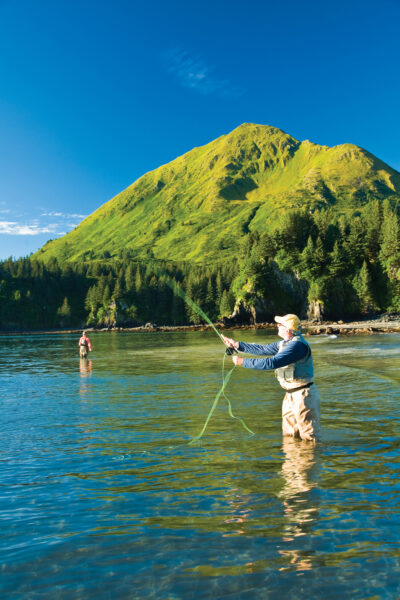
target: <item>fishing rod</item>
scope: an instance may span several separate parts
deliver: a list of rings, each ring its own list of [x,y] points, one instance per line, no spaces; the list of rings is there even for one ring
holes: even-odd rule
[[[233,414],[231,402],[225,393],[226,386],[236,366],[235,364],[224,377],[224,365],[226,356],[230,356],[237,352],[236,348],[228,346],[225,351],[223,359],[222,370],[222,385],[215,398],[201,432],[188,443],[190,445],[199,440],[203,435],[222,394],[228,403],[228,413],[230,417],[239,421],[242,425],[250,434],[255,435],[253,431],[249,429],[243,420]],[[221,334],[206,314],[186,293],[174,279],[157,267],[152,266],[153,270],[157,276],[160,272],[163,278],[174,294],[176,294],[211,326],[222,342],[225,345]]]

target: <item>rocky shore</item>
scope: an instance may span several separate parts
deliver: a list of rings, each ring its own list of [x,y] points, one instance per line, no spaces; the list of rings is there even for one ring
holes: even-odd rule
[[[302,321],[302,328],[305,335],[345,335],[400,332],[400,316],[395,319],[387,320],[375,319],[345,323],[341,321],[333,322],[329,321],[317,323],[306,321]],[[122,331],[142,332],[147,331],[198,331],[211,330],[211,325],[169,326],[157,326],[153,324],[148,324],[145,326],[127,329],[117,328],[117,330]],[[216,323],[215,325],[219,330],[256,329],[276,329],[276,323],[236,324]]]
[[[338,335],[368,334],[379,333],[387,333],[400,332],[400,318],[392,321],[373,320],[359,321],[348,323],[344,323],[340,321],[336,322],[330,322],[318,324],[310,323],[303,323],[303,329],[307,335],[335,334]]]
[[[305,335],[347,335],[362,334],[389,333],[400,332],[400,315],[385,315],[378,317],[366,320],[350,322],[336,321],[323,321],[319,322],[311,321],[302,321],[302,328]],[[159,326],[153,323],[148,323],[143,326],[125,328],[121,327],[105,328],[98,329],[94,328],[84,328],[89,332],[93,333],[98,332],[110,331],[115,332],[170,332],[203,331],[212,330],[211,326],[206,324],[197,325],[175,326]],[[220,330],[276,329],[276,323],[239,324],[216,322],[215,327]],[[12,331],[0,331],[0,335],[32,334],[53,334],[68,333],[79,334],[83,329],[78,329],[36,330]]]

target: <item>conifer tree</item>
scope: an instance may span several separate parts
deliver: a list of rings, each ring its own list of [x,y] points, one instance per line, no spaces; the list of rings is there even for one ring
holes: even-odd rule
[[[357,217],[352,220],[349,233],[344,243],[344,246],[349,256],[351,264],[357,267],[361,266],[365,257],[366,243],[364,224],[360,217]]]
[[[106,310],[109,306],[111,299],[111,294],[109,284],[107,283],[104,288],[102,299],[102,303],[105,309],[106,307]]]
[[[315,251],[315,246],[313,240],[311,236],[308,237],[307,243],[302,252],[299,258],[300,267],[302,272],[306,278],[312,278],[313,272],[314,259]]]
[[[96,261],[92,263],[91,268],[91,275],[95,276],[96,277],[100,277],[102,273],[102,269],[100,263],[97,261]]]
[[[209,317],[212,321],[215,317],[215,294],[212,275],[211,274],[207,280],[206,287],[205,300],[204,311]]]
[[[67,297],[65,297],[61,306],[58,310],[57,312],[60,318],[60,325],[63,326],[68,324],[70,320],[71,314],[71,309]]]
[[[219,307],[221,301],[223,290],[223,285],[222,281],[221,270],[219,269],[218,268],[215,280],[215,305]]]
[[[283,219],[283,223],[280,230],[280,242],[278,247],[285,249],[289,255],[295,250],[302,251],[306,244],[309,236],[315,228],[313,219],[308,212],[301,210],[292,210],[285,213]]]
[[[134,272],[133,265],[130,263],[127,267],[125,271],[125,284],[127,292],[131,291],[134,287]]]
[[[361,311],[363,314],[367,314],[372,310],[376,310],[377,307],[373,297],[372,285],[371,278],[366,261],[364,259],[362,266],[353,280],[353,285],[359,299]]]
[[[124,295],[124,285],[123,274],[122,276],[118,276],[113,292],[112,297],[116,300],[120,298]]]
[[[224,288],[222,295],[219,308],[219,315],[222,319],[222,317],[227,317],[232,313],[234,301],[233,300],[232,294],[225,289]]]
[[[369,262],[374,261],[378,256],[380,245],[380,233],[382,218],[382,213],[380,204],[378,200],[372,200],[365,207],[362,217],[364,223],[365,235],[365,252]]]
[[[194,324],[200,324],[202,319],[195,309],[188,303],[185,307],[188,321]],[[197,304],[199,304],[198,299],[194,297],[195,293],[196,287],[190,275],[187,282],[186,291],[186,295]]]
[[[172,300],[171,307],[171,319],[173,324],[176,325],[184,323],[186,318],[185,309],[185,305],[183,301],[179,295],[177,289],[178,285],[174,279]]]
[[[85,300],[85,308],[90,314],[94,315],[97,310],[98,305],[96,301],[96,286],[94,285],[89,288]]]
[[[140,266],[138,263],[135,276],[135,288],[137,293],[139,293],[142,287],[142,278]]]
[[[348,257],[346,252],[339,241],[336,241],[332,252],[328,268],[330,276],[334,278],[344,276],[348,270],[349,267],[348,262]]]
[[[16,277],[20,279],[24,278],[25,276],[25,261],[21,260],[20,259],[17,263]]]
[[[97,305],[98,306],[102,305],[103,301],[103,296],[106,283],[105,279],[106,278],[102,275],[99,279],[96,285],[95,284],[94,298]]]
[[[400,236],[399,219],[396,213],[390,209],[389,205],[385,205],[384,215],[381,233],[381,244],[379,256],[380,260],[390,279],[395,278],[399,268],[400,268]]]
[[[318,236],[315,244],[314,257],[313,270],[313,274],[315,277],[319,277],[323,275],[327,262],[327,257],[326,257],[322,240],[320,236]]]
[[[271,234],[265,233],[261,235],[257,251],[260,257],[264,258],[266,260],[275,256],[277,249],[274,239]]]

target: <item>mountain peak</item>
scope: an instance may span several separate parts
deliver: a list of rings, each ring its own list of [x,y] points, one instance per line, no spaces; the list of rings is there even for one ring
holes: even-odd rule
[[[330,207],[338,212],[354,212],[371,199],[381,200],[390,196],[400,197],[400,175],[371,154],[352,144],[345,144],[331,148],[306,141],[300,142],[277,127],[244,122],[231,132],[201,147],[197,147],[169,163],[146,174],[83,221],[77,228],[61,238],[46,244],[35,256],[44,260],[55,256],[60,260],[86,260],[120,255],[128,250],[131,256],[202,262],[222,260],[236,254],[239,240],[250,231],[257,231],[261,234],[275,229],[285,212],[294,208],[319,209]]]

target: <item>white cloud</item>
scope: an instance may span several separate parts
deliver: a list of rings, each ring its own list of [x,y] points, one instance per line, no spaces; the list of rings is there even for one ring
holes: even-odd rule
[[[26,224],[19,224],[14,221],[0,221],[0,234],[17,235],[27,235],[31,236],[46,233],[55,233],[56,227],[54,226],[47,226],[39,227],[38,223]]]
[[[50,211],[50,212],[45,211],[41,213],[41,216],[45,216],[61,218],[67,219],[74,218],[83,219],[87,217],[87,215],[72,213],[66,213]]]
[[[211,74],[216,70],[214,66],[208,65],[199,57],[191,57],[188,52],[182,49],[177,48],[163,54],[162,57],[168,71],[174,75],[184,87],[190,88],[205,95],[214,94],[231,97],[240,95],[240,90],[236,88],[227,80],[221,79]]]
[[[22,214],[14,210],[6,209],[0,209],[0,214],[8,213],[8,220],[0,221],[0,235],[34,236],[44,234],[49,234],[53,237],[64,235],[76,227],[86,215],[53,211],[47,211],[44,209],[40,209],[40,216],[38,217],[34,214],[27,215],[26,213]],[[4,202],[0,202],[0,205],[4,205]]]

